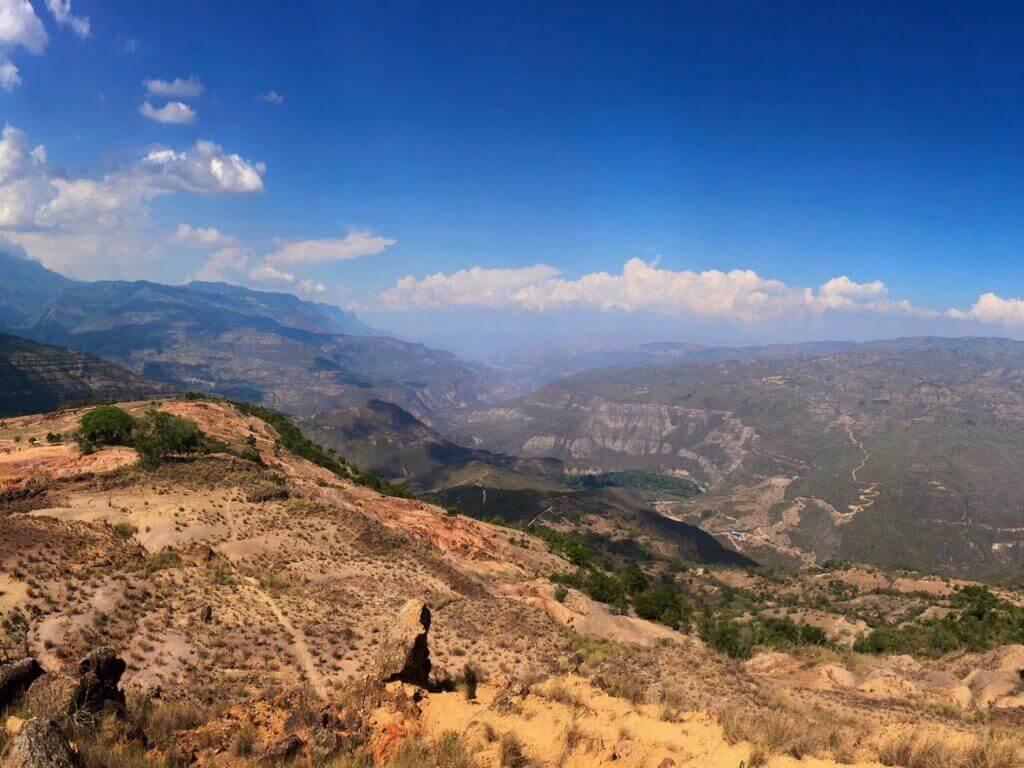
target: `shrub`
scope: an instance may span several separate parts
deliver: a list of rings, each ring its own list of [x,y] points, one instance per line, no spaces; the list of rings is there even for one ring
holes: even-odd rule
[[[562,603],[566,600],[568,593],[567,588],[563,585],[559,584],[554,591],[554,598],[557,602]]]
[[[466,663],[463,670],[463,691],[466,699],[470,701],[475,700],[476,696],[478,681],[478,674],[476,670],[470,663]]]
[[[126,412],[117,406],[108,405],[94,408],[85,413],[81,420],[79,430],[79,439],[90,443],[95,446],[114,445],[126,445],[130,443],[135,420]]]
[[[624,610],[626,605],[625,590],[619,580],[601,571],[593,571],[587,576],[584,586],[585,591],[592,599],[609,604]]]
[[[640,617],[651,620],[659,621],[675,628],[688,625],[692,617],[692,608],[687,600],[670,586],[649,587],[634,597],[634,609]]]
[[[166,412],[150,409],[147,413],[145,421],[134,430],[133,445],[145,463],[159,463],[169,455],[193,452],[203,448],[205,436],[195,422]]]
[[[513,733],[506,733],[502,735],[499,744],[499,763],[502,768],[524,768],[529,763],[523,751],[522,743]]]
[[[629,563],[619,574],[619,578],[628,594],[634,597],[649,589],[650,585],[650,580],[645,572],[635,563]]]

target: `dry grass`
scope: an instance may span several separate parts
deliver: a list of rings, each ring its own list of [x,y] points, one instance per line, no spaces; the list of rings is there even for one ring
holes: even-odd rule
[[[512,733],[506,733],[502,735],[499,744],[499,765],[503,768],[526,768],[529,762],[524,753],[522,744],[518,737]]]
[[[747,765],[751,767],[765,764],[772,755],[783,754],[799,759],[810,756],[832,759],[841,764],[854,762],[859,730],[854,725],[841,723],[825,723],[815,720],[804,713],[794,713],[786,711],[752,711],[730,707],[721,709],[716,715],[725,739],[732,744],[744,741],[751,745],[751,754]]]

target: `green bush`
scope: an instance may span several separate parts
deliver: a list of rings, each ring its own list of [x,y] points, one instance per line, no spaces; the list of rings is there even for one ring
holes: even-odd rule
[[[1024,643],[1024,608],[1004,600],[993,594],[987,587],[970,585],[965,587],[957,594],[953,611],[944,617],[919,620],[900,626],[885,626],[874,629],[868,636],[857,641],[854,647],[856,651],[878,654],[907,654],[936,657],[956,651],[983,652],[999,645]]]
[[[134,420],[128,413],[116,406],[107,405],[94,408],[85,413],[82,418],[79,429],[79,440],[98,447],[106,445],[127,445],[131,443]]]
[[[692,617],[692,607],[687,599],[670,586],[664,585],[647,588],[635,596],[633,602],[634,609],[639,617],[654,621],[659,621],[675,628],[688,625]]]
[[[615,577],[598,570],[589,572],[584,585],[584,589],[591,598],[600,602],[606,603],[622,611],[626,609],[626,592],[621,582]]]
[[[647,590],[650,586],[650,580],[645,572],[635,563],[629,563],[619,574],[619,578],[628,594],[635,597]]]
[[[191,453],[201,450],[205,443],[205,434],[200,430],[195,422],[166,412],[151,409],[147,411],[145,419],[134,430],[132,444],[145,463],[159,463],[169,455]]]

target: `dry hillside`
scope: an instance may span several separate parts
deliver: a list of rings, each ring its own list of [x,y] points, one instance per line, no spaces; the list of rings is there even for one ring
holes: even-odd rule
[[[167,400],[122,404],[138,419],[152,408],[191,419],[210,439],[211,450],[146,464],[126,445],[85,452],[64,437],[77,431],[83,410],[0,421],[0,708],[6,707],[7,768],[30,740],[39,739],[61,689],[90,690],[104,680],[103,707],[87,697],[59,711],[55,727],[74,741],[70,759],[88,766],[301,764],[427,766],[716,766],[953,765],[922,759],[975,760],[969,766],[1019,765],[1020,745],[999,734],[1015,724],[1024,647],[932,660],[854,654],[838,639],[860,627],[835,613],[821,612],[837,643],[827,648],[763,651],[743,662],[711,649],[695,636],[615,611],[572,588],[561,593],[547,576],[570,567],[538,538],[461,516],[413,499],[387,497],[291,453],[272,424],[224,402]],[[690,574],[694,589],[785,590],[753,572],[726,569]],[[426,687],[410,684],[406,668],[389,675],[384,661],[396,646],[412,660],[427,642],[433,669]],[[431,620],[414,650],[402,644],[409,602],[427,605]],[[34,658],[45,672],[21,697],[12,671],[23,657]],[[788,586],[806,590],[811,577]]]

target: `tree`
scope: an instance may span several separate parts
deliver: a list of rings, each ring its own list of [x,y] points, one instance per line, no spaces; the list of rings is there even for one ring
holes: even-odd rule
[[[193,452],[202,448],[205,436],[195,422],[163,411],[149,410],[144,421],[136,428],[132,444],[146,463],[158,463],[169,455]]]
[[[688,601],[671,587],[666,585],[662,585],[648,588],[634,597],[634,609],[639,617],[654,621],[659,621],[673,627],[689,624],[692,614],[692,609]]]
[[[92,409],[83,415],[79,429],[79,439],[95,446],[112,445],[126,445],[130,442],[135,421],[127,412],[116,406],[100,406]]]
[[[636,563],[630,563],[620,572],[619,577],[624,587],[629,594],[634,597],[648,589],[650,585],[650,580],[647,575]]]

